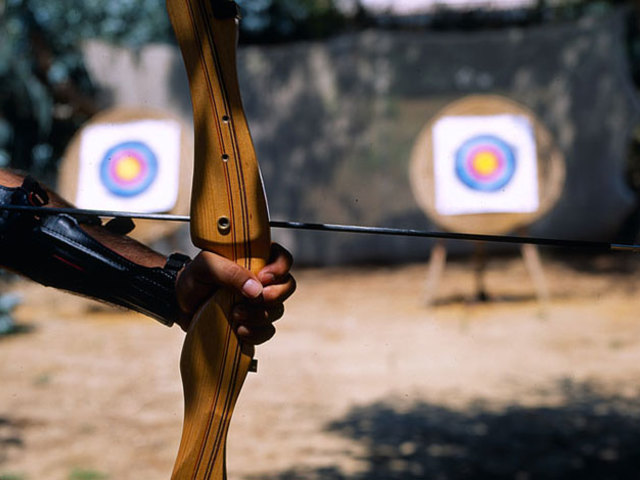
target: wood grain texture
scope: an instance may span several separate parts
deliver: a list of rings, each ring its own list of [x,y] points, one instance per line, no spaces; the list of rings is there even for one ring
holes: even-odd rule
[[[269,221],[260,172],[242,104],[237,78],[236,62],[237,20],[233,8],[235,4],[226,0],[167,0],[167,7],[183,56],[189,79],[194,113],[195,139],[195,159],[191,209],[191,234],[194,245],[227,257],[255,272],[263,267],[268,257],[270,246]],[[181,364],[185,401],[185,413],[182,437],[172,479],[226,479],[225,464],[226,438],[233,409],[252,360],[253,349],[238,342],[229,322],[230,311],[237,299],[230,292],[220,291],[194,318],[186,337],[181,359]]]

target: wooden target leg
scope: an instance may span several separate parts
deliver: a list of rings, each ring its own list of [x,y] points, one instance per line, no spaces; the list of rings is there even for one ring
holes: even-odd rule
[[[525,265],[534,284],[539,302],[543,313],[547,311],[550,299],[550,295],[544,274],[541,260],[537,246],[530,244],[525,244],[520,247]]]
[[[438,240],[432,249],[430,257],[427,276],[425,284],[425,289],[423,297],[423,300],[426,306],[431,306],[435,299],[443,272],[445,267],[447,254],[445,243],[443,240]]]
[[[485,302],[489,300],[489,297],[485,287],[485,275],[487,260],[485,245],[483,242],[477,242],[474,254],[474,273],[476,289],[476,294],[475,301]]]

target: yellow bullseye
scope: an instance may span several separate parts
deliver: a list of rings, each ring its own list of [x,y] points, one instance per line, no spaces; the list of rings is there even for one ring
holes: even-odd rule
[[[118,160],[115,170],[115,172],[118,178],[125,181],[131,181],[138,177],[142,170],[142,166],[140,160],[135,157],[129,155],[122,158]]]
[[[473,169],[481,175],[486,176],[490,175],[498,169],[499,165],[499,160],[497,156],[493,153],[488,151],[480,152],[473,158],[472,164]]]

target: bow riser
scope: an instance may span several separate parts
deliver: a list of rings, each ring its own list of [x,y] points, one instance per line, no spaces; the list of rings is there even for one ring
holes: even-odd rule
[[[269,220],[259,168],[242,105],[237,77],[235,52],[238,34],[235,3],[225,0],[167,0],[169,15],[182,52],[189,79],[194,113],[195,143],[195,159],[191,211],[191,236],[195,246],[223,255],[256,273],[266,264],[270,248]],[[253,348],[239,343],[229,321],[232,307],[239,299],[228,291],[220,291],[193,318],[186,336],[181,359],[185,404],[183,433],[172,479],[226,479],[225,466],[226,437],[232,412],[252,361]]]
[[[182,52],[189,79],[194,114],[195,138],[195,159],[191,211],[191,235],[193,243],[200,248],[211,251],[232,259],[255,272],[261,268],[269,253],[270,239],[267,208],[262,181],[249,129],[244,112],[238,83],[236,62],[237,22],[228,1],[186,0],[168,0],[167,5]]]

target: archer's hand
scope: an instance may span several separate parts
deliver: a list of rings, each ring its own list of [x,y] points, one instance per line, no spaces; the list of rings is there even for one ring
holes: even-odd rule
[[[246,300],[235,305],[232,311],[232,323],[239,338],[248,343],[256,345],[266,342],[275,334],[274,322],[284,315],[284,302],[296,289],[295,279],[290,273],[292,262],[292,255],[281,246],[274,243],[271,248],[271,254],[267,265],[256,275],[232,261],[211,252],[202,251],[179,274],[176,285],[176,294],[183,316],[179,323],[182,329],[186,331],[194,314],[222,286],[236,291],[242,295]]]

